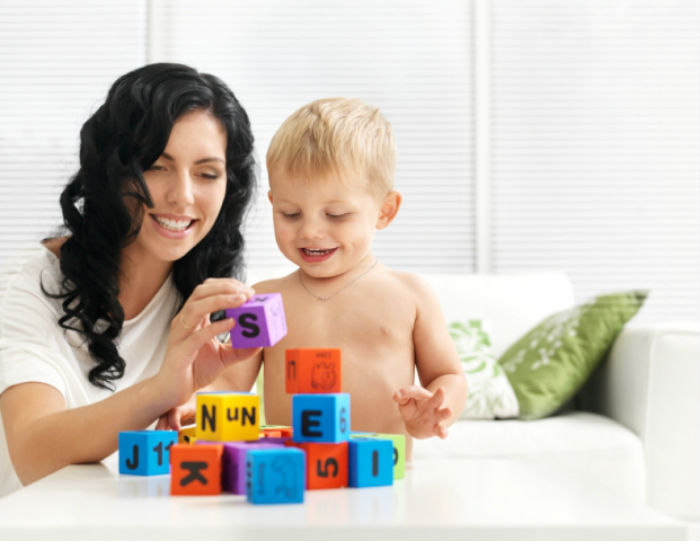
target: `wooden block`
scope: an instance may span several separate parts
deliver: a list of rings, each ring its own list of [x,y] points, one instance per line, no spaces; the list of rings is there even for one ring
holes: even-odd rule
[[[166,474],[170,473],[170,463],[169,456],[170,450],[177,440],[177,432],[168,430],[152,430],[148,431],[120,431],[118,438],[119,460],[119,470],[120,474],[149,476]]]
[[[292,397],[292,416],[293,440],[297,442],[337,443],[348,439],[350,427],[350,396],[346,393],[335,393],[333,394],[297,394]]]
[[[349,440],[348,445],[349,487],[364,487],[393,485],[393,446],[392,441],[385,439],[355,437]]]
[[[293,448],[286,448],[282,449],[265,449],[248,451],[246,455],[246,476],[247,500],[255,504],[282,503],[301,503],[304,499],[305,477],[305,454],[302,450]]]
[[[236,494],[246,494],[246,456],[248,451],[263,449],[277,449],[284,448],[284,445],[279,443],[269,443],[264,440],[259,440],[256,442],[227,442],[223,444],[222,471],[222,490]]]
[[[274,345],[287,334],[287,328],[282,298],[280,293],[254,295],[248,302],[239,307],[225,310],[227,317],[234,318],[236,324],[230,331],[233,348],[268,347]]]
[[[178,432],[178,443],[183,444],[196,442],[196,425],[190,425],[181,428]]]
[[[251,393],[211,392],[197,393],[196,402],[196,440],[215,441],[219,442],[228,441],[256,441],[259,437],[259,413],[260,409],[259,396]]]
[[[340,488],[348,486],[348,441],[337,443],[291,443],[302,450],[306,453],[306,490]]]
[[[223,449],[223,445],[219,444],[196,445],[184,444],[175,444],[171,449],[171,463],[172,467],[170,491],[174,495],[215,495],[221,493],[221,468]]]
[[[307,393],[341,393],[341,349],[323,349],[317,348],[315,349],[288,349],[285,353],[285,362],[286,392],[290,394]]]

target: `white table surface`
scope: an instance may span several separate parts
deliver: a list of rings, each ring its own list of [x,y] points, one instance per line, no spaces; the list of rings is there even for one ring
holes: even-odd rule
[[[0,500],[0,540],[49,539],[93,540],[158,539],[193,541],[197,539],[312,540],[322,539],[370,541],[374,539],[429,540],[586,540],[674,541],[686,539],[686,524],[659,513],[638,502],[629,501],[574,468],[548,463],[547,459],[478,459],[418,459],[408,468],[405,478],[388,487],[306,491],[304,504],[252,505],[242,496],[223,494],[219,496],[169,496],[169,476],[147,477],[119,476],[115,459],[96,464],[69,467]]]

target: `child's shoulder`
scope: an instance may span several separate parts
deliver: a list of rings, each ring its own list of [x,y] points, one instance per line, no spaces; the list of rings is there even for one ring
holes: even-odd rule
[[[263,280],[256,283],[252,286],[256,293],[269,293],[278,292],[283,293],[296,283],[295,274],[296,276],[296,271],[288,275],[282,277]]]
[[[386,273],[389,278],[396,286],[407,290],[420,297],[425,296],[433,296],[434,294],[432,289],[424,278],[417,274],[409,272],[386,268]]]

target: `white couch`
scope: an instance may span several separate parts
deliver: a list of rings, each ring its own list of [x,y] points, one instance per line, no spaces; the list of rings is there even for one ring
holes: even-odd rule
[[[415,460],[439,456],[463,460],[472,458],[499,457],[517,460],[544,456],[553,462],[564,461],[585,469],[585,474],[632,501],[643,502],[668,515],[690,522],[695,529],[700,516],[700,326],[696,324],[637,327],[632,320],[617,338],[608,356],[583,390],[564,411],[552,417],[534,421],[506,420],[459,420],[451,428],[448,438],[416,441]],[[571,307],[575,301],[570,280],[563,273],[538,273],[525,275],[425,275],[441,300],[447,321],[485,319],[489,321],[493,348],[496,357],[525,332],[552,312]]]

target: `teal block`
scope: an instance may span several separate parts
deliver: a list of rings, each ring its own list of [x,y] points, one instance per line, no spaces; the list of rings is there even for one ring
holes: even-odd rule
[[[394,476],[394,447],[391,440],[370,438],[355,437],[349,440],[349,487],[368,487],[392,485]]]
[[[348,393],[331,393],[329,394],[297,394],[292,397],[292,416],[293,438],[294,442],[337,443],[348,440],[350,432],[350,397]]]
[[[119,474],[150,476],[170,473],[170,449],[172,445],[177,443],[178,435],[176,431],[166,430],[153,430],[149,431],[123,431],[119,433],[118,443],[119,451]]]
[[[290,448],[249,450],[246,454],[246,493],[248,501],[255,504],[290,503],[300,503],[304,501],[304,496],[306,473],[306,453],[300,449]]]

